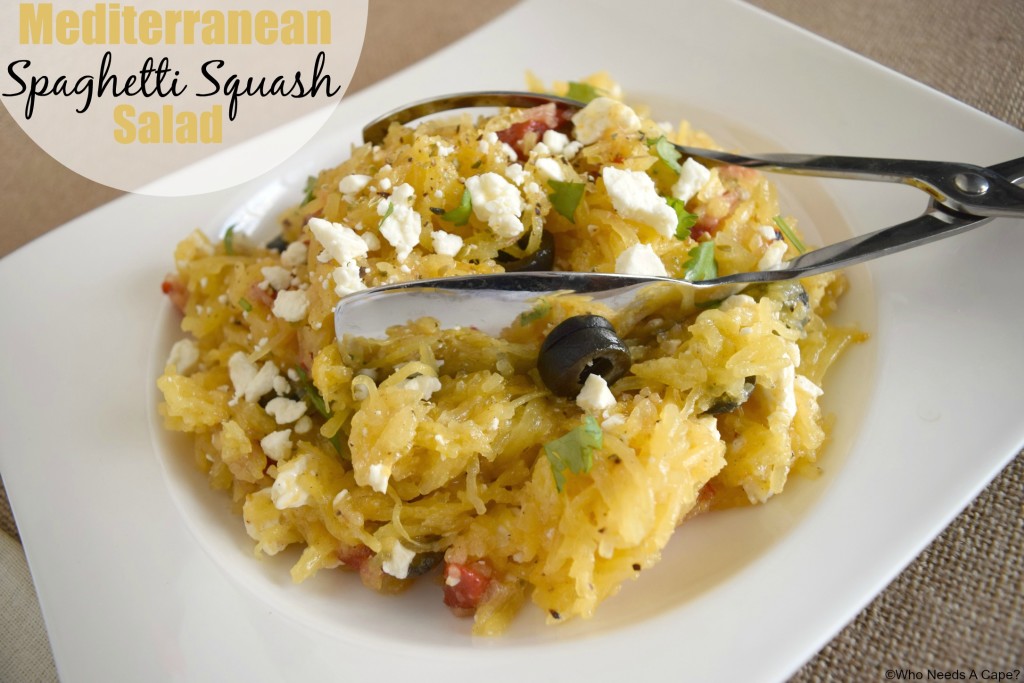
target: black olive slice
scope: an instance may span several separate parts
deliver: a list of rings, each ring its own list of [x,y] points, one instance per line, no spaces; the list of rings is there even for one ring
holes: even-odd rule
[[[284,239],[283,235],[279,235],[267,243],[266,247],[271,250],[282,252],[289,246],[289,242]]]
[[[496,261],[504,266],[505,272],[549,271],[553,269],[555,256],[555,245],[553,236],[545,230],[542,234],[540,244],[536,251],[521,258],[516,258],[504,251],[499,251]],[[525,235],[516,245],[525,250],[529,242],[529,235]]]
[[[442,561],[444,554],[443,552],[426,552],[416,554],[408,569],[408,577],[413,577],[420,576],[428,572]]]
[[[631,362],[629,350],[616,334],[610,322],[601,316],[593,315],[581,315],[568,318],[553,329],[544,340],[538,358],[538,370],[544,384],[557,396],[576,397],[589,374],[598,374],[610,385],[628,372]]]

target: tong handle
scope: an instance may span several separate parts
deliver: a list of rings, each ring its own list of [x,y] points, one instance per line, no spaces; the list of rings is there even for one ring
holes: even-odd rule
[[[955,212],[982,217],[1002,216],[1024,218],[1024,189],[1016,185],[1024,174],[1024,157],[1008,161],[988,168],[964,163],[864,157],[792,154],[742,155],[677,145],[677,149],[683,154],[712,165],[726,164],[801,175],[902,183],[916,187],[928,193],[940,205]]]

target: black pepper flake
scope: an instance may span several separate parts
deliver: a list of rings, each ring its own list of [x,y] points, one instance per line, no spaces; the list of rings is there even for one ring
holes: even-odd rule
[[[642,568],[640,564],[636,563],[635,562],[632,566],[633,570],[639,572]]]
[[[550,615],[555,619],[557,620],[561,618],[560,614],[558,611],[554,610],[549,610]]]

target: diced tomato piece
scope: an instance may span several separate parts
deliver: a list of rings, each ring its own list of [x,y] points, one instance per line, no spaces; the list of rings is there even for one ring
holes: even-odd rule
[[[516,152],[520,161],[525,160],[527,156],[522,146],[523,139],[526,134],[532,132],[536,134],[539,140],[547,130],[556,129],[560,127],[571,118],[571,112],[565,109],[560,109],[553,103],[548,103],[524,111],[526,118],[504,130],[497,132],[498,139],[511,146]]]
[[[357,571],[361,571],[365,563],[373,556],[373,552],[366,545],[361,545],[350,548],[342,549],[337,552],[338,557],[342,564],[349,568]]]
[[[161,286],[162,292],[169,297],[173,305],[177,308],[179,312],[183,313],[188,300],[188,293],[185,285],[177,275],[169,274],[165,278]]]
[[[713,236],[717,230],[720,219],[705,214],[700,217],[692,227],[690,233],[691,238],[699,242],[709,238]]]
[[[490,568],[483,560],[470,564],[446,563],[445,568],[444,602],[457,616],[465,616],[472,615],[480,604],[486,592],[491,580],[491,573]]]

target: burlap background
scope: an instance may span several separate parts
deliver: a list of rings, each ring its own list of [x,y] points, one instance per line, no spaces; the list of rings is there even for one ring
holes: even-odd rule
[[[794,681],[882,681],[888,668],[951,670],[1018,670],[1024,664],[1024,460],[1020,454],[968,509],[870,605],[794,677]],[[757,0],[750,2],[1018,127],[1024,127],[1024,0]],[[3,199],[5,220],[0,227],[0,256],[76,216],[117,197],[117,192],[74,175],[36,148],[4,111],[0,116],[0,195]],[[372,0],[366,46],[351,88],[363,88],[452,42],[514,4],[513,0]],[[0,534],[0,681],[51,681],[56,678],[26,566],[17,543]],[[17,540],[17,532],[4,491],[0,485],[0,528]],[[52,202],[52,194],[36,191],[43,185],[61,187],[61,202]]]

